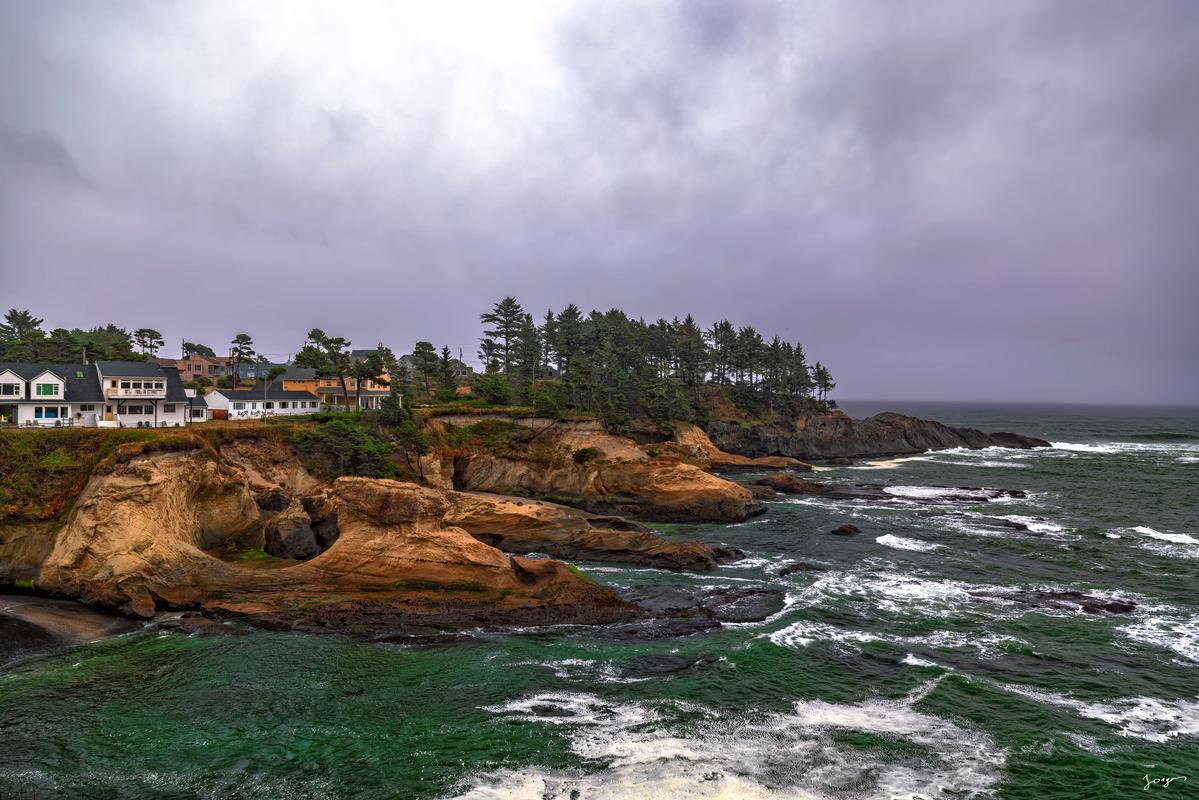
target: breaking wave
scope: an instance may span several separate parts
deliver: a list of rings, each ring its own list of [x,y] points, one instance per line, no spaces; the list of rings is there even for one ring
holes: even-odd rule
[[[592,694],[544,693],[486,709],[514,721],[554,726],[568,738],[571,751],[588,765],[586,771],[533,766],[476,777],[476,785],[458,796],[459,800],[553,800],[582,797],[631,798],[702,798],[796,800],[842,796],[846,787],[853,787],[854,797],[881,798],[943,795],[972,796],[992,791],[1001,779],[1006,755],[987,734],[914,708],[939,683],[939,678],[922,685],[902,700],[868,699],[852,705],[814,700],[799,701],[790,712],[745,715],[676,701],[645,703],[612,703]],[[912,755],[840,743],[835,737],[838,732],[859,732],[909,743],[922,752]]]

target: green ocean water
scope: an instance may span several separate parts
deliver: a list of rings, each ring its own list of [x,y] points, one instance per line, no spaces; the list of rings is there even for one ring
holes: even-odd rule
[[[738,525],[671,528],[668,535],[739,546],[748,558],[703,576],[582,564],[598,580],[614,586],[767,587],[783,594],[783,609],[767,619],[676,638],[631,638],[605,628],[558,627],[471,635],[439,646],[403,647],[308,635],[258,632],[246,636],[192,637],[150,629],[0,670],[0,798],[899,798],[1102,798],[1199,796],[1199,410],[887,404],[887,408],[957,424],[1043,436],[1057,445],[1049,450],[948,451],[829,468],[814,476],[825,481],[884,485],[895,499],[887,502],[798,497],[771,502],[766,516]],[[1098,614],[1013,601],[1014,591],[1074,589],[1138,604],[1129,614]],[[948,486],[1023,490],[1026,497],[964,503],[947,499]],[[847,521],[863,529],[857,537],[830,536],[826,531]],[[779,578],[779,569],[801,560],[817,568]],[[884,407],[846,404],[855,417]]]

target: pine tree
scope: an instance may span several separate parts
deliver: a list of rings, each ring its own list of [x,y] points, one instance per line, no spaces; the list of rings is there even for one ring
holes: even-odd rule
[[[494,305],[491,311],[482,314],[480,318],[483,324],[491,327],[484,330],[484,337],[481,343],[480,358],[487,364],[498,364],[498,370],[507,376],[511,375],[517,341],[526,316],[522,308],[515,298],[509,296]]]

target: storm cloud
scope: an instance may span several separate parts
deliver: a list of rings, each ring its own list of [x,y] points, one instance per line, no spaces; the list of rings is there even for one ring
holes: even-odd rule
[[[1199,6],[1193,2],[842,2],[322,3],[10,2],[0,5],[0,306],[31,309],[51,327],[116,323],[162,330],[172,352],[183,337],[220,348],[244,329],[267,355],[287,356],[314,325],[368,347],[381,340],[401,352],[422,338],[474,355],[480,310],[513,293],[536,315],[573,301],[585,310],[618,307],[650,319],[693,313],[705,326],[722,317],[800,342],[834,371],[840,398],[1199,402]]]

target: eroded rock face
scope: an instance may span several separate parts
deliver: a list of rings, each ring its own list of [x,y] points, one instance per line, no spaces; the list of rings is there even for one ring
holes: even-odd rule
[[[649,458],[636,461],[600,460],[579,464],[572,462],[545,464],[497,457],[489,454],[477,454],[461,464],[456,474],[459,488],[498,494],[539,496],[597,513],[611,513],[647,520],[685,522],[696,521],[739,522],[763,511],[763,507],[746,488],[710,474],[699,468],[673,459]]]
[[[188,452],[139,456],[94,476],[58,536],[36,582],[41,589],[145,617],[165,608],[200,609],[210,616],[241,619],[265,625],[353,631],[410,625],[451,626],[553,622],[603,622],[630,618],[634,610],[628,603],[555,561],[512,558],[442,520],[451,506],[443,492],[409,483],[346,477],[289,506],[276,518],[300,528],[306,515],[314,540],[331,540],[328,548],[307,562],[269,570],[224,562],[204,552],[240,528],[258,524],[260,515],[248,477],[243,470],[203,454]]]
[[[695,570],[711,570],[722,558],[707,545],[699,542],[676,542],[663,539],[644,526],[616,517],[595,515],[557,504],[471,492],[449,492],[450,508],[445,517],[446,523],[463,528],[479,539],[509,553],[539,553],[572,560],[606,561],[668,569]]]
[[[1049,447],[1048,441],[1009,433],[988,434],[971,428],[950,427],[938,422],[887,412],[862,420],[854,420],[842,412],[801,415],[790,425],[775,425],[746,428],[738,423],[714,421],[708,424],[706,432],[714,444],[722,449],[748,456],[779,454],[809,460],[897,455],[961,447],[976,449],[994,446],[1018,448]]]
[[[811,465],[790,457],[779,455],[762,455],[755,457],[726,452],[717,447],[702,429],[690,423],[678,423],[675,429],[674,444],[689,450],[697,461],[697,465],[720,472],[737,472],[769,470],[811,471]]]

